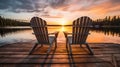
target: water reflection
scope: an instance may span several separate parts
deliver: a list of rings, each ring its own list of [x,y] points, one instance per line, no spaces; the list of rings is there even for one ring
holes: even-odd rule
[[[118,27],[113,27],[111,28],[91,28],[90,30],[97,33],[103,33],[105,35],[109,35],[116,36],[120,37],[120,28]],[[17,32],[25,30],[29,30],[32,28],[28,27],[30,28],[20,28],[16,27],[18,28],[0,28],[0,36],[3,37],[4,37],[11,34],[15,34]],[[72,32],[72,26],[63,26],[55,27],[51,26],[53,27],[48,27],[48,31],[51,32],[57,31],[64,32],[62,31]]]
[[[102,32],[103,34],[108,35],[116,36],[120,37],[120,28],[118,27],[113,27],[105,28],[107,27],[103,27],[101,28],[91,28],[91,31],[94,31],[98,33]]]
[[[30,30],[32,28],[0,28],[0,36],[3,37],[4,37],[11,34],[16,34],[14,33],[22,31],[26,30]]]
[[[63,31],[72,32],[72,26],[61,26],[60,31],[63,32]]]
[[[1,44],[1,43],[5,43],[9,41],[9,42],[13,41],[11,42],[20,42],[27,41],[25,42],[33,40],[35,41],[36,39],[34,35],[32,35],[33,32],[30,27],[28,28],[0,28],[0,46]],[[91,35],[89,35],[88,39],[87,37],[87,42],[109,42],[120,43],[119,41],[120,39],[120,28],[91,28],[90,30]],[[58,36],[57,42],[60,43],[65,43],[65,38],[63,32],[63,31],[72,32],[72,26],[52,26],[48,27],[48,32],[50,33],[56,31],[60,31],[60,32]]]
[[[100,32],[105,34],[106,35],[119,36],[120,38],[120,28],[118,27],[114,27],[110,28],[91,28],[90,30],[95,32],[100,33]],[[0,35],[1,37],[5,37],[7,35],[11,34],[15,34],[17,32],[25,30],[29,30],[32,28],[0,28]],[[50,32],[54,32],[55,30],[58,31],[62,31],[60,32],[66,31],[71,32],[72,31],[72,27],[70,26],[60,26],[62,27],[58,26],[60,27],[48,27],[48,31]]]

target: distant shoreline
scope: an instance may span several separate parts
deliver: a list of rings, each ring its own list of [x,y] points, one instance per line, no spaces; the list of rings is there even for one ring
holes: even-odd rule
[[[32,26],[2,26],[4,27],[0,27],[1,28],[30,28]],[[97,26],[91,26],[94,28],[115,28],[120,27],[120,26],[101,26],[95,27]],[[71,25],[46,25],[49,26],[66,26],[64,27],[69,26],[73,26]]]
[[[46,25],[49,26],[73,26],[71,25]]]

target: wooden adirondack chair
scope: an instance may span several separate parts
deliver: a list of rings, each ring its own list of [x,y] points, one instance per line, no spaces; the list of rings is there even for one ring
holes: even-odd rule
[[[30,22],[32,28],[36,37],[37,41],[38,41],[31,50],[29,54],[31,54],[35,48],[36,48],[38,44],[41,44],[41,46],[44,44],[49,44],[49,47],[47,53],[49,53],[51,49],[51,46],[52,48],[54,41],[55,43],[55,49],[57,46],[57,37],[59,32],[52,33],[48,33],[47,25],[46,21],[38,17],[33,17]],[[50,36],[51,35],[53,36]]]
[[[69,45],[70,53],[72,52],[71,45],[74,44],[80,44],[80,46],[83,44],[85,44],[90,52],[90,54],[94,55],[92,54],[94,54],[92,50],[89,46],[87,42],[86,41],[87,37],[89,33],[89,30],[92,24],[92,20],[88,17],[84,16],[85,17],[78,18],[77,20],[73,21],[73,26],[72,33],[70,33],[64,32],[64,34],[66,38],[66,44],[67,50]],[[70,37],[70,35],[71,35],[71,36]]]

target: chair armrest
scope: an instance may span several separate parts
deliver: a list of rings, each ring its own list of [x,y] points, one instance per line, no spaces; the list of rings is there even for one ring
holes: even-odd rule
[[[51,33],[48,33],[48,35],[51,35],[57,33],[55,32]]]
[[[47,34],[50,35],[55,35],[57,37],[59,32],[57,31],[55,32]]]
[[[83,35],[89,35],[91,33],[84,33],[86,34],[81,34]],[[73,33],[75,34],[79,34],[81,33]]]
[[[66,38],[69,36],[67,35],[72,35],[74,33],[69,33],[65,31],[63,32]],[[87,34],[83,34],[85,35],[89,35],[91,33],[85,33]],[[75,33],[78,34],[80,33]]]
[[[65,31],[63,32],[66,38],[67,38],[67,36],[72,34],[73,33],[69,33]]]
[[[35,33],[31,33],[34,35],[35,35]]]
[[[73,33],[69,33],[66,31],[62,32],[68,35],[71,34]]]
[[[57,37],[59,32],[57,31],[53,33],[48,33],[48,35],[55,35]],[[42,33],[38,33],[37,35],[41,34]],[[31,34],[35,35],[35,33],[33,33]]]
[[[55,32],[54,32],[56,37],[57,37],[59,32],[57,31]]]

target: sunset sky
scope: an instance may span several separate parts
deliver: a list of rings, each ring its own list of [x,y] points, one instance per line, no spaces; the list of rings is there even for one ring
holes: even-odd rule
[[[120,0],[0,0],[0,16],[2,16],[6,18],[9,18],[23,20],[27,20],[29,22],[32,17],[35,16],[36,16],[40,17],[44,19],[49,23],[47,24],[71,24],[71,22],[79,17],[84,16],[88,16],[94,20],[95,19],[100,18],[104,18],[106,16],[115,16],[113,15],[119,16],[120,14]]]

